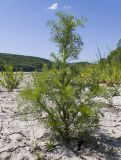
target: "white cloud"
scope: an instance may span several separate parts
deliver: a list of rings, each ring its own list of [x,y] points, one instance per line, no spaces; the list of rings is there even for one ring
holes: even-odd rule
[[[66,6],[65,4],[64,9],[71,9],[73,7],[69,6]]]
[[[54,3],[47,8],[50,10],[54,10],[58,9],[58,3]]]

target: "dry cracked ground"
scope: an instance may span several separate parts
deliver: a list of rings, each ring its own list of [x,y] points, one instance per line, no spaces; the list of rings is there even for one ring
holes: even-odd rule
[[[35,119],[31,118],[27,121],[18,111],[17,107],[18,105],[17,98],[20,89],[17,89],[12,92],[8,92],[1,87],[0,94],[0,160],[37,160],[37,155],[36,148],[34,138],[38,142],[39,146],[38,150],[40,154],[40,160],[96,160],[121,160],[121,96],[117,96],[112,98],[113,107],[103,109],[104,116],[100,122],[100,128],[96,136],[96,142],[92,143],[92,147],[83,148],[78,152],[74,152],[71,150],[61,146],[57,145],[53,151],[47,151],[46,146],[47,135],[46,130],[42,124],[38,123]]]

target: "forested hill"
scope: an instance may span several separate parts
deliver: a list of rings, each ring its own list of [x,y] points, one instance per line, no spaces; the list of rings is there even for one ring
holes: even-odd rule
[[[121,64],[121,47],[118,47],[118,48],[110,52],[110,54],[108,55],[106,60],[109,62],[120,62]]]
[[[43,65],[43,64],[47,64],[49,66],[51,65],[51,61],[50,61],[46,59],[32,56],[16,55],[16,54],[0,53],[0,70],[1,70],[3,65],[5,64],[9,64],[14,66],[14,68],[18,70],[21,69],[24,71],[25,71],[29,72],[27,71],[41,70]]]

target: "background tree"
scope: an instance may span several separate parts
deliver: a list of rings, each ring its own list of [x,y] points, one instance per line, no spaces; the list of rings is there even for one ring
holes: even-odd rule
[[[120,39],[117,44],[117,48],[121,47],[121,39]]]

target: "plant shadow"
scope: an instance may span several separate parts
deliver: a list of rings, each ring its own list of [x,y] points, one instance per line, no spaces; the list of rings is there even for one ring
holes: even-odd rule
[[[109,137],[109,136],[102,133],[101,132],[100,136],[96,137],[92,136],[88,138],[86,142],[81,147],[80,151],[75,152],[76,151],[74,151],[77,156],[80,156],[81,158],[86,160],[87,159],[83,158],[83,154],[85,158],[85,156],[96,155],[97,159],[102,160],[102,159],[105,160],[121,160],[121,137],[119,138]]]

